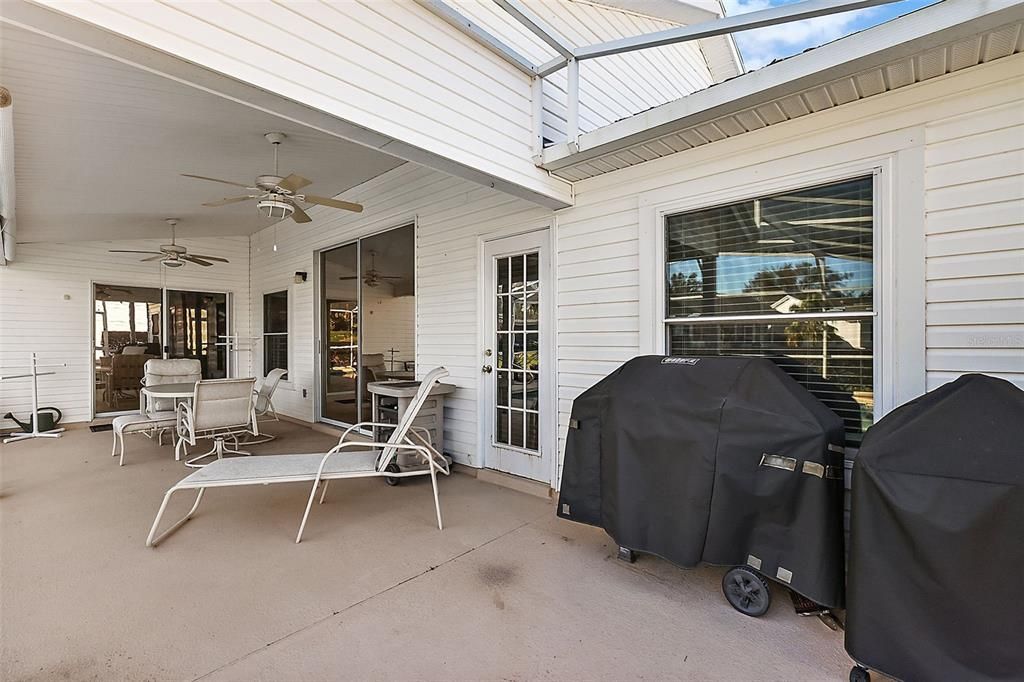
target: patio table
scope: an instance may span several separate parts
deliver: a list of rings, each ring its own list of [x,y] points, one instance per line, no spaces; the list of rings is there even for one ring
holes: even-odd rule
[[[142,388],[140,392],[140,414],[148,414],[147,403],[147,399],[155,399],[162,398],[180,400],[191,400],[194,394],[195,388],[195,382],[183,382],[175,383],[161,384]]]

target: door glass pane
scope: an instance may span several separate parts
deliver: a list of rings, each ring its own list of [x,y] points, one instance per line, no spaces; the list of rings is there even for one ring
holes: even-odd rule
[[[372,412],[371,395],[366,386],[372,382],[399,379],[410,380],[415,378],[414,364],[415,356],[415,230],[413,224],[362,239],[360,243],[362,276],[361,280],[362,338],[359,370],[360,382],[360,420],[370,420]]]
[[[495,259],[495,298],[497,310],[495,345],[497,349],[495,379],[496,418],[495,443],[536,451],[538,440],[540,355],[539,351],[541,290],[539,253],[531,252]]]
[[[508,406],[509,402],[509,394],[510,372],[506,370],[501,369],[496,371],[496,401],[498,406]]]
[[[134,410],[139,408],[139,394],[145,361],[162,356],[161,321],[162,291],[157,288],[132,287],[102,284],[95,284],[94,289],[94,301],[95,335],[94,339],[95,393],[95,409],[97,414]]]
[[[216,379],[228,377],[228,360],[226,347],[228,328],[227,295],[222,293],[168,290],[167,295],[168,308],[167,355],[171,358],[197,359],[201,362],[203,379]]]
[[[321,259],[322,304],[321,357],[321,417],[350,424],[359,422],[357,375],[358,371],[360,312],[358,302],[358,248],[355,243],[323,252]]]
[[[367,387],[371,382],[415,378],[415,227],[407,225],[322,253],[321,272],[324,328],[323,333],[322,417],[347,424],[370,420],[372,413],[371,394]]]

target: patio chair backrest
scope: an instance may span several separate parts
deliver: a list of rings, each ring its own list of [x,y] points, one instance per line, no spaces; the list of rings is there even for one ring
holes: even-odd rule
[[[110,357],[111,375],[111,388],[121,391],[126,390],[139,390],[144,373],[144,365],[148,359],[146,355],[118,354]]]
[[[285,369],[275,368],[266,376],[258,392],[255,408],[257,415],[263,415],[270,409],[272,396],[276,389],[279,383],[287,373]]]
[[[449,375],[448,369],[442,367],[437,367],[426,374],[421,382],[417,392],[410,402],[397,426],[393,431],[387,442],[396,445],[404,442],[421,408],[426,401],[433,386],[441,379]],[[392,460],[397,452],[396,448],[384,448],[377,462],[377,472],[383,472]]]
[[[144,366],[144,373],[143,382],[145,386],[152,386],[177,383],[196,383],[202,378],[202,365],[200,361],[195,359],[157,359],[147,360]],[[153,401],[152,407],[155,411],[174,410],[174,399],[162,398]]]
[[[203,380],[196,384],[192,403],[194,432],[198,432],[216,429],[230,429],[251,426],[253,418],[253,393],[255,378]]]

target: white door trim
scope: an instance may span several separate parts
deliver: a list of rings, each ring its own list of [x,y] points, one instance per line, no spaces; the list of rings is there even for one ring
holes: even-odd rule
[[[494,420],[494,400],[491,376],[481,371],[484,364],[493,364],[495,356],[485,356],[484,352],[494,335],[494,320],[491,312],[491,259],[498,255],[493,250],[499,242],[508,240],[507,254],[538,248],[544,252],[541,267],[541,336],[539,348],[541,352],[539,395],[539,426],[538,443],[542,459],[536,474],[530,477],[555,487],[557,472],[557,410],[555,302],[556,290],[555,283],[554,230],[547,224],[538,228],[528,227],[522,231],[482,236],[478,240],[478,299],[480,312],[478,326],[478,347],[475,356],[478,374],[477,393],[477,414],[478,422],[477,449],[481,468],[496,468],[493,461],[487,461],[492,455],[491,439]]]

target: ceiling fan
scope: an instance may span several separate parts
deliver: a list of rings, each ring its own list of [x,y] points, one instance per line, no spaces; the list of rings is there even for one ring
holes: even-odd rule
[[[140,262],[146,262],[159,260],[163,266],[173,268],[182,267],[188,262],[208,267],[213,265],[212,261],[228,263],[227,259],[213,256],[194,254],[189,254],[186,247],[175,244],[175,228],[179,219],[171,218],[165,219],[171,229],[171,243],[161,245],[159,251],[117,250],[110,250],[111,253],[153,254],[149,257],[141,259]]]
[[[363,284],[369,287],[377,287],[383,280],[401,280],[405,278],[398,276],[385,275],[375,269],[375,261],[376,251],[370,249],[369,253],[371,258],[371,268],[365,272],[362,278]],[[342,276],[338,280],[353,280],[358,279],[358,276]]]
[[[133,294],[132,290],[127,288],[101,284],[97,284],[95,287],[95,292],[97,299],[105,299],[110,300],[115,298],[119,293],[129,297]]]
[[[285,177],[279,176],[278,163],[278,147],[285,138],[285,134],[270,132],[264,136],[274,147],[274,175],[258,175],[252,185],[192,174],[182,174],[183,176],[241,187],[250,190],[249,194],[203,203],[202,206],[215,207],[256,199],[258,211],[266,217],[280,219],[291,217],[296,223],[306,223],[312,220],[299,204],[304,203],[321,205],[360,213],[364,208],[359,204],[298,192],[304,187],[313,183],[312,181],[293,173]]]

